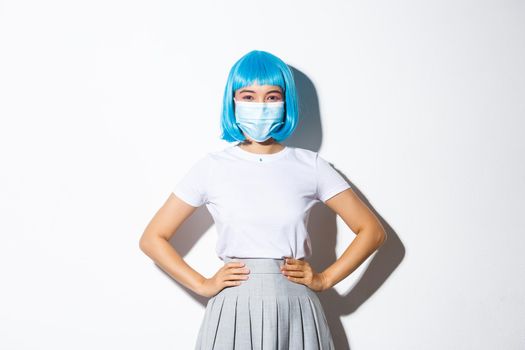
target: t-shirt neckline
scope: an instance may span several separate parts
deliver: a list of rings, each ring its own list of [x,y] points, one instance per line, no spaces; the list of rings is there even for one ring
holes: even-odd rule
[[[239,143],[235,145],[231,146],[233,152],[240,157],[244,159],[261,163],[267,162],[274,161],[281,158],[286,155],[289,151],[290,147],[285,145],[283,149],[278,152],[269,154],[262,154],[250,152],[243,149],[239,147]]]

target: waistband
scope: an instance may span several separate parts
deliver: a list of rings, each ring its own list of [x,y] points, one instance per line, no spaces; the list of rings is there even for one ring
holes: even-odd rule
[[[233,262],[244,262],[246,267],[250,270],[250,273],[281,273],[280,268],[281,265],[284,264],[284,258],[236,258],[224,257],[224,263]]]

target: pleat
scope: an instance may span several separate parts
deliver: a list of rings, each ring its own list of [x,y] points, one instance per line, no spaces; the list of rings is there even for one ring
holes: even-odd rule
[[[325,349],[325,345],[324,347],[322,343],[323,336],[326,330],[321,328],[323,328],[323,325],[321,324],[317,309],[315,304],[314,301],[312,301],[310,297],[307,297],[308,302],[310,305],[309,309],[311,310],[312,318],[314,322],[315,326],[315,333],[317,341],[318,349]]]
[[[278,328],[277,327],[278,318],[277,311],[278,304],[276,296],[267,296],[262,298],[263,300],[263,350],[278,350],[277,341]]]
[[[217,332],[220,318],[225,298],[223,297],[216,297],[217,299],[213,304],[211,308],[211,312],[209,320],[207,321],[208,323],[207,329],[208,333],[206,334],[205,339],[204,349],[213,349],[216,339]]]
[[[249,296],[238,296],[237,300],[235,326],[235,345],[234,349],[252,349],[252,338],[250,330],[250,319]]]
[[[200,327],[197,337],[197,340],[195,348],[196,350],[200,350],[205,348],[204,343],[206,338],[205,336],[211,315],[213,305],[216,299],[212,298],[208,300],[204,315]]]
[[[253,296],[248,296],[249,300],[250,321],[251,329],[251,350],[262,350],[263,340],[263,304],[263,300],[261,297]]]
[[[238,297],[236,296],[227,297],[223,298],[222,306],[217,321],[217,329],[213,346],[210,348],[215,349],[233,349],[235,342],[236,317],[237,299]]]
[[[319,346],[321,350],[334,350],[335,347],[330,329],[321,303],[318,298],[308,298],[312,308],[313,314],[314,319],[316,324],[317,333],[319,341]]]
[[[290,310],[288,297],[278,297],[277,300],[277,344],[277,349],[289,349],[289,314]]]
[[[313,311],[308,296],[298,296],[299,301],[301,316],[303,323],[303,334],[304,350],[320,350],[318,336],[318,329],[315,320],[313,316]]]
[[[300,303],[300,296],[290,296],[289,299],[290,304],[289,321],[289,342],[291,350],[300,350],[304,349],[304,343],[303,322]]]

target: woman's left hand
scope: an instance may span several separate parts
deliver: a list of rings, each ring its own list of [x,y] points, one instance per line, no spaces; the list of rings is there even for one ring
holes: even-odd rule
[[[303,260],[291,258],[285,258],[285,263],[281,267],[281,273],[286,277],[293,282],[299,283],[305,285],[316,292],[320,292],[325,290],[329,288],[325,277],[323,273],[316,273],[308,262]]]

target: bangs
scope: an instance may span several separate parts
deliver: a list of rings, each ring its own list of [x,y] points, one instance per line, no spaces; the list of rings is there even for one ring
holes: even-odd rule
[[[247,56],[242,60],[241,60],[233,77],[232,86],[233,90],[235,91],[239,89],[253,84],[262,85],[271,85],[280,86],[284,93],[285,89],[285,80],[279,66],[275,60],[269,55],[261,53],[262,54],[254,54]]]

